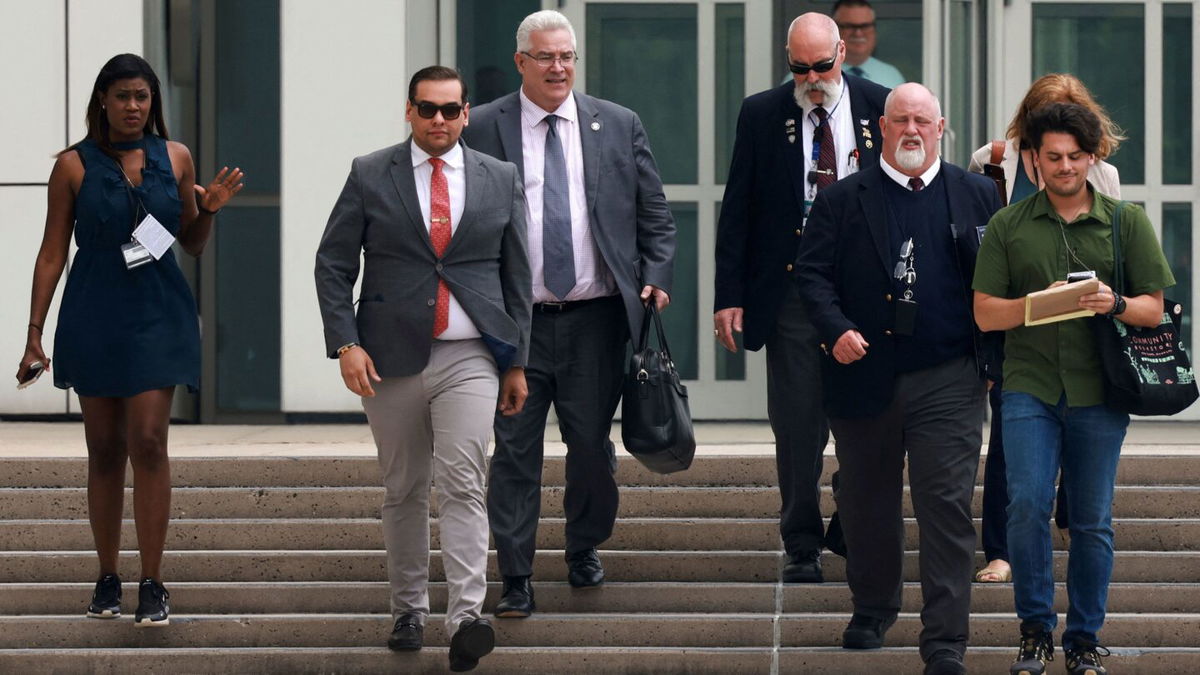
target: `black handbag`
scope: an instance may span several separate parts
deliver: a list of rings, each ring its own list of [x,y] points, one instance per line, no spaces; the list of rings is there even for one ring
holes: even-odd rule
[[[1159,325],[1151,328],[1128,325],[1114,317],[1098,315],[1092,318],[1105,384],[1105,405],[1116,411],[1140,416],[1173,415],[1187,408],[1200,396],[1192,367],[1182,340],[1181,330],[1183,306],[1171,300],[1164,298],[1164,311]],[[1120,232],[1120,214],[1125,202],[1120,202],[1113,215],[1114,288],[1125,294],[1123,262]]]
[[[647,468],[657,473],[666,474],[688,469],[694,457],[695,443],[686,387],[682,384],[670,354],[659,313],[652,299],[647,305],[639,340],[631,357],[623,388],[621,430],[625,449]],[[651,323],[655,326],[659,347],[658,351],[649,346],[649,335]]]

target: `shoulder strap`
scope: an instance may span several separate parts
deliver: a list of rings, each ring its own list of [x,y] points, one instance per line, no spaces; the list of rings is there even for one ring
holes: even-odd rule
[[[1122,295],[1126,294],[1126,289],[1124,283],[1123,261],[1122,254],[1122,247],[1120,231],[1120,215],[1127,201],[1121,200],[1115,207],[1112,219],[1112,238],[1114,273],[1114,282],[1113,287],[1117,289]]]
[[[990,163],[992,164],[999,165],[1002,161],[1006,143],[1004,140],[993,140],[991,143],[991,148]]]

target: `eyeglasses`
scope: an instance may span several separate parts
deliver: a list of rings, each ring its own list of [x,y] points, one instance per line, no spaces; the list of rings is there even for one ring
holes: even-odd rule
[[[818,73],[826,73],[833,69],[836,61],[836,56],[812,65],[798,63],[794,63],[789,60],[788,65],[790,71],[796,74],[803,75],[807,75],[810,71],[814,71]]]
[[[416,109],[419,116],[425,119],[433,119],[439,111],[445,120],[453,120],[458,118],[463,110],[463,105],[456,103],[451,103],[439,105],[426,101],[410,101]]]
[[[847,32],[851,32],[856,31],[865,32],[874,28],[876,24],[873,22],[855,24],[849,23],[841,23],[837,24],[840,31]]]
[[[534,54],[522,50],[520,53],[533,59],[540,68],[547,69],[551,67],[556,61],[561,63],[563,67],[573,65],[578,59],[578,55],[572,51],[564,52],[558,55],[542,53]]]

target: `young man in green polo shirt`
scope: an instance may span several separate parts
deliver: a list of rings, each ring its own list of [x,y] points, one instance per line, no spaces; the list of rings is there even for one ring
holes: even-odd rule
[[[1123,208],[1120,223],[1127,289],[1113,289],[1112,219],[1117,201],[1093,190],[1086,180],[1100,137],[1100,122],[1093,113],[1075,104],[1053,104],[1036,111],[1030,122],[1036,167],[1046,186],[1040,193],[998,212],[989,222],[977,259],[974,278],[976,322],[983,331],[1007,330],[1002,400],[1009,497],[1008,534],[1017,615],[1022,619],[1020,652],[1010,670],[1012,674],[1039,675],[1053,657],[1054,585],[1049,525],[1060,461],[1071,520],[1068,577],[1069,612],[1062,640],[1069,673],[1095,675],[1106,673],[1099,656],[1108,654],[1099,644],[1113,562],[1112,501],[1118,460],[1129,417],[1103,406],[1103,384],[1097,347],[1088,318],[1024,327],[1024,297],[1029,293],[1065,283],[1068,273],[1091,271],[1101,280],[1099,291],[1081,297],[1078,306],[1138,326],[1156,326],[1162,315],[1162,289],[1175,283],[1145,211],[1129,203]]]

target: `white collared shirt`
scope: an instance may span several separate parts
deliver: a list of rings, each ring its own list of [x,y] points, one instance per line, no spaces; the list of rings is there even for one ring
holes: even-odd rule
[[[909,181],[911,177],[901,172],[881,157],[880,165],[885,174],[895,182],[907,190],[912,191]],[[923,187],[928,187],[936,177],[940,171],[941,158],[937,158],[933,163],[920,177],[923,182]]]
[[[593,237],[589,224],[578,111],[573,93],[552,113],[547,112],[532,102],[521,89],[519,95],[521,106],[521,134],[529,255],[533,284],[533,299],[534,303],[564,300],[572,301],[609,296],[618,293],[615,279],[605,263]],[[543,202],[545,138],[548,126],[544,119],[549,113],[559,117],[556,126],[567,168],[574,265],[576,284],[565,298],[558,298],[545,287],[543,243]]]
[[[837,166],[837,179],[844,178],[859,170],[859,161],[851,161],[851,155],[857,147],[854,122],[846,79],[842,77],[840,84],[840,95],[836,101],[826,100],[822,106],[829,114],[829,122],[832,126]],[[813,139],[819,120],[815,112],[816,104],[812,103],[805,93],[798,98],[803,112],[803,120],[801,132],[803,146],[804,168],[806,195],[812,190],[807,181],[808,174],[817,168],[812,158]]]
[[[452,238],[464,211],[465,199],[465,162],[462,146],[457,143],[439,158],[445,161],[442,167],[442,171],[446,178],[450,202],[450,214]],[[421,212],[428,233],[432,224],[431,203],[431,180],[433,168],[429,162],[430,156],[413,141],[411,151],[414,179]],[[443,340],[455,340],[479,338],[480,334],[455,297],[451,289],[449,303],[449,320],[447,329],[435,339]]]

